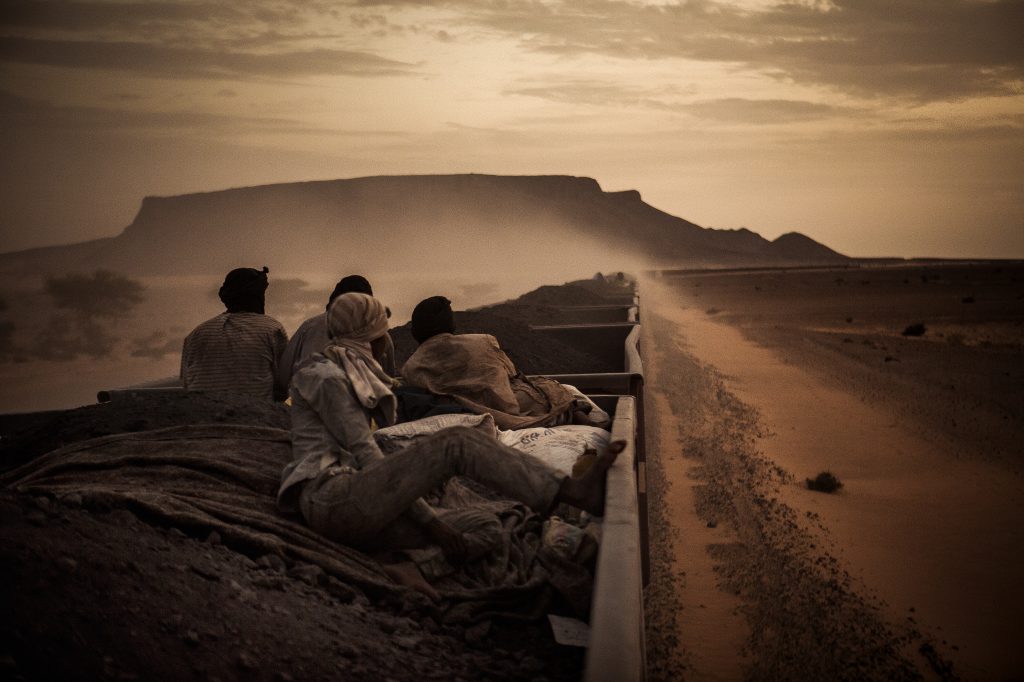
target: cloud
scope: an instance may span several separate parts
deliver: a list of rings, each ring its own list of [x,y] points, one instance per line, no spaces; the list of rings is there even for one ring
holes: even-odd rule
[[[268,2],[264,0],[247,0],[243,3],[224,0],[148,0],[144,1],[62,0],[4,0],[0,16],[0,28],[38,31],[43,30],[69,31],[86,34],[101,31],[120,31],[137,36],[157,32],[165,33],[176,28],[189,28],[193,33],[206,27],[221,31],[273,27],[278,30],[306,25],[308,11],[321,15],[330,10],[328,4],[313,2]]]
[[[670,86],[649,88],[619,84],[607,80],[576,80],[534,83],[524,82],[507,87],[503,94],[535,97],[555,102],[574,105],[639,107],[688,114],[704,119],[730,123],[767,124],[784,124],[860,115],[855,109],[801,100],[726,98],[689,102],[680,101],[680,96],[693,95],[692,91]]]
[[[159,112],[79,106],[58,106],[42,101],[23,98],[0,91],[0,118],[6,131],[34,129],[78,131],[124,131],[144,129],[163,130],[189,128],[202,128],[212,130],[226,130],[237,129],[241,126],[286,129],[300,126],[297,122],[284,119],[258,118],[247,118],[197,112]]]
[[[0,43],[0,61],[63,67],[119,70],[166,78],[186,78],[190,77],[223,78],[280,77],[314,75],[384,76],[412,73],[412,65],[364,52],[332,49],[317,49],[271,53],[221,51],[196,47],[181,47],[132,42],[112,42],[77,40],[49,40],[26,38],[4,38]]]
[[[0,90],[0,123],[6,135],[20,135],[28,131],[54,131],[100,133],[191,131],[218,135],[254,132],[368,138],[388,138],[401,137],[406,133],[384,130],[359,130],[318,128],[293,119],[223,115],[194,111],[150,111],[82,106],[59,106],[45,101],[24,98]]]
[[[534,97],[555,102],[575,105],[640,107],[667,110],[677,110],[681,107],[676,101],[680,95],[692,94],[692,90],[674,86],[647,87],[632,85],[627,85],[604,79],[552,79],[536,81],[521,80],[505,88],[502,94]]]
[[[895,3],[879,0],[836,0],[828,4],[783,3],[757,12],[710,0],[698,0],[672,5],[647,6],[611,0],[566,0],[557,2],[453,2],[463,8],[465,20],[517,37],[527,50],[563,55],[597,54],[631,60],[683,59],[731,63],[803,84],[824,85],[861,96],[889,96],[924,101],[955,99],[968,96],[1024,93],[1024,2],[1017,0],[905,0]]]
[[[250,1],[58,2],[51,0],[5,0],[0,16],[2,59],[15,62],[128,70],[168,77],[268,77],[333,74],[374,76],[411,73],[415,66],[376,55],[369,47],[342,50],[324,46],[329,39],[351,48],[350,42],[404,31],[395,21],[406,11],[421,19],[425,11],[440,17],[427,34],[445,43],[461,33],[454,29],[470,27],[511,38],[527,51],[566,56],[598,55],[633,61],[690,60],[723,63],[804,85],[824,86],[862,97],[896,98],[921,102],[1024,93],[1024,0],[833,0],[826,2],[783,1],[756,11],[724,0],[682,0],[673,4],[647,4],[626,0],[357,0],[344,4],[315,0]]]
[[[847,108],[800,100],[723,98],[697,102],[681,106],[680,109],[702,118],[731,123],[770,124],[805,122],[854,115],[855,111]]]

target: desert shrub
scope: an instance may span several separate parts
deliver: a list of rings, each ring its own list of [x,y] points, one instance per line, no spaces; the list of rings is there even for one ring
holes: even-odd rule
[[[806,481],[807,488],[811,490],[828,493],[833,493],[844,486],[835,475],[827,471],[819,473],[814,479],[808,478]]]
[[[130,313],[135,306],[144,300],[142,283],[119,274],[104,270],[98,270],[90,275],[74,273],[64,276],[46,278],[45,291],[53,300],[57,308],[71,311],[87,319],[123,317]]]
[[[902,331],[902,336],[915,337],[923,336],[926,332],[926,326],[922,323],[915,323],[908,326]]]
[[[52,316],[34,344],[36,356],[48,359],[73,359],[80,353],[95,357],[109,356],[119,339],[110,329],[117,319],[128,316],[138,304],[144,301],[144,286],[139,282],[119,274],[104,270],[98,270],[91,274],[72,273],[64,276],[47,277],[43,290],[52,300],[59,312]]]

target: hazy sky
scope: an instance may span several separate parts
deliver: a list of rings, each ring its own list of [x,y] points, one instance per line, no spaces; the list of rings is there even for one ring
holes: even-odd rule
[[[0,0],[0,251],[114,235],[130,222],[143,197],[284,181],[414,173],[572,174],[595,177],[606,190],[638,189],[648,203],[704,226],[749,228],[770,238],[796,229],[850,255],[1024,257],[1024,0],[641,1],[587,0],[320,1],[296,0],[73,2]]]

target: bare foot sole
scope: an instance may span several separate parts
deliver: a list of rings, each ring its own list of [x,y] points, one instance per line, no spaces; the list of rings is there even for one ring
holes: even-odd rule
[[[599,454],[591,466],[578,478],[565,478],[559,493],[559,500],[595,515],[603,515],[606,484],[606,475],[608,470],[614,463],[618,455],[626,448],[626,442],[622,440],[611,441],[605,451]]]
[[[426,582],[416,565],[411,562],[404,562],[396,564],[384,564],[383,568],[386,574],[395,582],[403,586],[419,592],[425,595],[436,603],[442,600],[440,596],[429,583]]]

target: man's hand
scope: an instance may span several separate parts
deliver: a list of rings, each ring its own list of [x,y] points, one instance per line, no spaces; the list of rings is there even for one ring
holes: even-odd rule
[[[449,524],[435,517],[426,527],[427,532],[430,536],[441,548],[447,560],[454,565],[460,565],[466,560],[467,548],[463,535]]]

